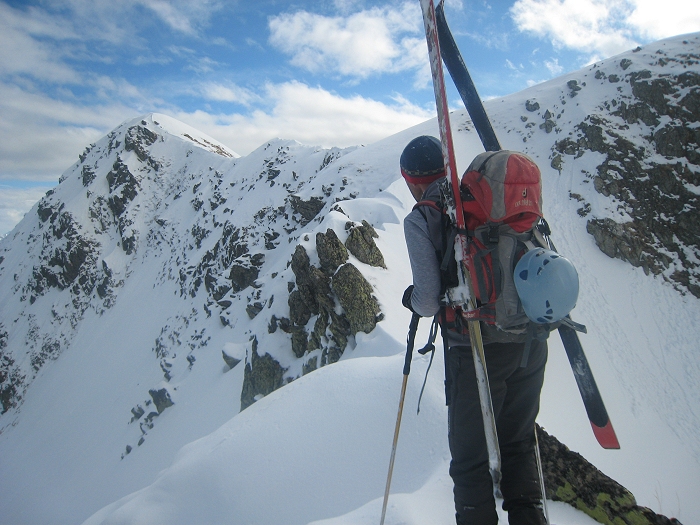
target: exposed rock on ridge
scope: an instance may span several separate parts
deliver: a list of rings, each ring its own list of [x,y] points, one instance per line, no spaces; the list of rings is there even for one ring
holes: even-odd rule
[[[599,82],[619,84],[616,96],[602,102],[597,111],[575,126],[575,135],[557,141],[553,149],[552,166],[561,171],[562,155],[578,158],[589,152],[601,153],[604,158],[591,178],[596,191],[617,204],[617,217],[593,217],[588,220],[587,228],[601,250],[609,256],[624,260],[648,273],[662,275],[676,286],[700,297],[700,217],[700,108],[700,73],[676,67],[664,75],[643,68],[638,70],[630,59],[624,59],[619,62],[620,73],[612,75],[597,69],[595,77]],[[687,43],[689,53],[673,57],[660,49],[656,51],[657,65],[663,68],[671,64],[697,69],[700,63],[697,36],[692,36]],[[579,212],[584,216],[590,213],[590,205],[585,205]]]

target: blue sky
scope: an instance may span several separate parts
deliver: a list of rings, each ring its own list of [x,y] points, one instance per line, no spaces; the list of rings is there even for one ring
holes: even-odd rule
[[[273,137],[293,138],[307,144],[342,146],[370,143],[434,116],[434,103],[418,0],[221,1],[217,0],[45,0],[37,1],[0,1],[0,235],[7,233],[35,201],[52,185],[85,147],[127,119],[153,111],[169,114],[211,135],[243,156]],[[700,30],[700,2],[693,0],[446,0],[446,14],[482,98],[503,96],[659,38]],[[449,93],[453,106],[460,105],[457,92]]]

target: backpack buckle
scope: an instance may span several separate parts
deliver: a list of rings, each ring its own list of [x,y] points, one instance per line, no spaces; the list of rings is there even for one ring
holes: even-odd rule
[[[488,234],[488,238],[489,244],[494,244],[498,243],[499,239],[499,227],[497,224],[493,224],[489,226]]]

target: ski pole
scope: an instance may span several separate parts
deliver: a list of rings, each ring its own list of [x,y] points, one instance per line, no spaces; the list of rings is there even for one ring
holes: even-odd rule
[[[385,490],[380,525],[384,524],[388,500],[398,439],[408,378],[410,373],[410,369],[416,333],[420,317],[417,313],[413,313],[409,328],[409,332],[407,338],[407,348],[403,371],[403,378],[398,411],[394,435],[388,473]]]
[[[550,519],[547,505],[546,492],[542,463],[541,458],[541,454],[539,444],[538,432],[537,425],[535,425],[534,433],[535,435],[535,452],[542,498],[544,516],[545,516],[546,525],[550,525]]]

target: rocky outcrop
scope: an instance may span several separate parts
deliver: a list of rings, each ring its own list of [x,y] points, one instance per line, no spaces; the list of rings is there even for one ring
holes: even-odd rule
[[[700,130],[696,125],[700,118],[700,74],[688,71],[680,74],[656,75],[647,70],[635,71],[630,70],[624,77],[597,72],[596,79],[630,84],[631,96],[619,96],[603,103],[600,114],[592,114],[576,126],[576,136],[557,141],[553,149],[552,166],[561,171],[562,155],[579,157],[589,151],[605,155],[592,178],[596,191],[617,203],[620,218],[590,218],[587,227],[600,249],[609,256],[619,258],[656,275],[662,274],[677,287],[700,298],[700,267],[695,256],[700,250],[700,196],[697,189],[700,185]],[[630,141],[629,125],[644,126],[642,134]]]
[[[346,223],[346,230],[348,230],[348,237],[345,244],[348,250],[359,260],[364,263],[372,266],[386,268],[383,256],[381,252],[376,245],[373,238],[378,238],[378,235],[372,226],[367,221],[363,220],[361,225],[357,225],[351,222]]]
[[[142,125],[133,126],[126,131],[124,142],[124,151],[133,151],[141,162],[148,163],[157,171],[160,169],[160,164],[150,157],[147,147],[152,145],[158,139],[158,135],[154,132],[146,127],[146,122],[142,121]]]
[[[566,502],[590,516],[597,521],[606,525],[682,525],[677,520],[656,514],[648,508],[638,506],[632,493],[600,471],[579,454],[571,450],[537,425],[538,439],[542,461],[543,473],[548,500]]]
[[[364,221],[360,227],[349,222],[349,229],[356,239],[344,245],[332,228],[316,234],[316,247],[320,268],[312,264],[305,248],[299,244],[295,249],[290,264],[295,280],[291,283],[288,301],[289,317],[279,318],[273,315],[268,324],[268,332],[273,333],[280,329],[289,335],[292,353],[297,359],[304,359],[302,374],[308,373],[318,368],[338,361],[347,347],[350,337],[361,331],[367,333],[371,332],[382,317],[378,301],[373,295],[373,288],[357,267],[348,262],[350,246],[366,260],[383,265],[383,257],[373,240],[377,235],[371,225]],[[242,409],[248,406],[255,400],[255,396],[265,395],[283,384],[279,370],[283,370],[278,362],[268,355],[262,358],[251,352],[251,365],[246,367],[247,382],[242,395]],[[265,387],[253,387],[257,380],[254,373],[255,366],[262,366],[261,370],[266,370]]]
[[[253,338],[252,341],[251,349],[246,358],[246,366],[244,372],[244,380],[241,395],[241,410],[243,410],[260,398],[265,396],[272,392],[284,384],[283,377],[285,371],[276,360],[266,353],[261,356],[258,353],[258,345],[257,338]]]
[[[316,234],[316,246],[321,268],[324,272],[331,275],[335,272],[337,268],[348,260],[348,251],[338,237],[334,230],[329,228],[325,234],[320,232]]]
[[[380,309],[376,298],[372,295],[373,291],[372,287],[359,270],[352,263],[347,263],[338,269],[332,280],[332,289],[337,296],[346,316],[352,333],[362,332],[369,333],[375,328]]]
[[[169,392],[166,388],[162,388],[158,389],[152,389],[148,391],[159,414],[160,414],[167,408],[174,405]]]
[[[109,196],[106,202],[111,210],[121,238],[121,246],[127,255],[131,255],[136,248],[136,244],[138,232],[130,227],[135,223],[127,211],[128,206],[136,197],[140,188],[139,182],[130,171],[127,165],[118,157],[113,166],[112,170],[107,175],[107,179],[109,186]]]
[[[238,365],[241,361],[241,360],[230,355],[225,352],[227,351],[222,350],[222,356],[224,361],[229,368],[230,369],[232,369]]]
[[[320,197],[311,197],[309,200],[305,201],[296,195],[291,195],[289,198],[289,202],[294,212],[299,216],[298,221],[301,226],[305,226],[317,216],[325,205],[325,202]]]
[[[0,323],[0,403],[2,409],[0,413],[4,413],[18,404],[24,391],[26,375],[22,373],[20,368],[15,364],[15,360],[11,354],[6,351],[7,347],[8,333]]]
[[[334,348],[332,355],[340,356],[344,350],[351,332],[344,313],[338,314],[335,307],[336,303],[331,288],[331,275],[310,264],[306,250],[298,245],[290,263],[295,276],[295,288],[290,294],[288,302],[290,309],[290,320],[292,324],[289,328],[292,340],[292,349],[295,356],[301,359],[307,352],[321,348],[326,354],[329,348]],[[307,325],[313,316],[317,316],[311,334],[307,333]],[[328,233],[318,238],[323,245],[324,239],[332,239],[333,235]],[[330,268],[330,263],[326,261],[326,268]]]

